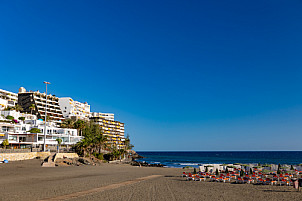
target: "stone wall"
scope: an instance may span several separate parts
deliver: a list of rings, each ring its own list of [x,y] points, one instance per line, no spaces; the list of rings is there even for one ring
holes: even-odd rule
[[[43,159],[47,157],[52,154],[49,152],[31,152],[27,153],[0,153],[0,161],[6,160],[11,161],[15,161],[26,160],[33,159],[37,157],[39,157]]]
[[[55,157],[54,161],[56,161],[56,159],[61,158],[79,158],[78,154],[74,153],[57,153]]]

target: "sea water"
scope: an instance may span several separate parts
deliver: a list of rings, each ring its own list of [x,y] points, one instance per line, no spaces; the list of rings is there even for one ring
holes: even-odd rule
[[[159,163],[164,165],[167,167],[172,167],[179,168],[187,166],[197,167],[203,164],[228,164],[241,163],[245,164],[250,163],[273,164],[290,164],[294,165],[302,163],[302,151],[218,151],[206,152],[202,151],[190,152],[143,152],[137,151],[138,154],[145,157],[137,160],[142,162],[144,161],[148,163],[153,164]]]

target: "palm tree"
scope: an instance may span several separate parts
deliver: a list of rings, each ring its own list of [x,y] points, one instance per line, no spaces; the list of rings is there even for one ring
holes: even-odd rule
[[[85,121],[81,120],[76,120],[78,121],[74,122],[74,128],[78,130],[80,136],[82,136],[82,132],[83,130],[87,125]]]
[[[85,157],[87,156],[87,152],[89,153],[89,157],[91,157],[92,149],[92,139],[88,137],[86,137],[84,138],[76,144],[75,149],[76,147],[76,150],[79,154],[84,156]]]
[[[126,150],[130,150],[135,146],[130,143],[130,137],[128,133],[127,135],[124,142],[125,144],[125,145]]]
[[[32,113],[32,111],[35,110],[35,105],[33,104],[31,104],[29,108],[31,111],[31,115]]]
[[[16,105],[14,108],[17,112],[20,111],[20,112],[23,111],[23,110],[22,106],[21,106],[17,104]]]
[[[74,121],[71,119],[66,119],[61,123],[61,127],[64,128],[74,128]]]
[[[100,154],[103,147],[107,139],[106,136],[105,136],[101,134],[97,134],[99,135],[95,136],[94,142],[96,146],[97,150],[98,148],[98,153]]]
[[[62,144],[62,139],[58,138],[56,140],[58,144],[58,153],[59,153],[61,142]]]
[[[107,139],[103,136],[100,128],[99,125],[98,125],[93,122],[88,123],[90,124],[84,124],[85,126],[82,130],[82,134],[84,137],[81,141],[77,143],[75,147],[77,152],[81,155],[87,156],[87,152],[88,153],[90,158],[93,153],[96,153],[97,149],[100,151],[106,140]],[[80,125],[83,125],[83,122],[78,121],[77,125],[79,129]]]

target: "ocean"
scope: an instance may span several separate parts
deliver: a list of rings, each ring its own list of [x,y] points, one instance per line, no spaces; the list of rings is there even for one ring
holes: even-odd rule
[[[144,161],[148,163],[153,164],[159,163],[169,167],[179,168],[187,166],[197,167],[201,164],[226,164],[243,163],[245,164],[250,163],[273,164],[291,164],[293,165],[302,163],[302,151],[217,151],[207,152],[203,151],[187,152],[143,152],[137,151],[138,154],[144,157],[136,160],[142,162]]]

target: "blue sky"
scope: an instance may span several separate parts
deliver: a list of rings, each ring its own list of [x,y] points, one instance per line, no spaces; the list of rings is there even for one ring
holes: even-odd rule
[[[118,120],[126,123],[126,131],[131,138],[136,150],[144,151],[151,150],[281,150],[301,150],[302,134],[302,87],[301,83],[302,71],[302,1],[297,1],[197,1],[67,1],[0,1],[0,63],[1,71],[0,88],[16,92],[21,85],[29,90],[37,90],[44,91],[43,81],[50,81],[49,92],[60,97],[70,96],[75,100],[91,103],[92,111],[113,112]]]

